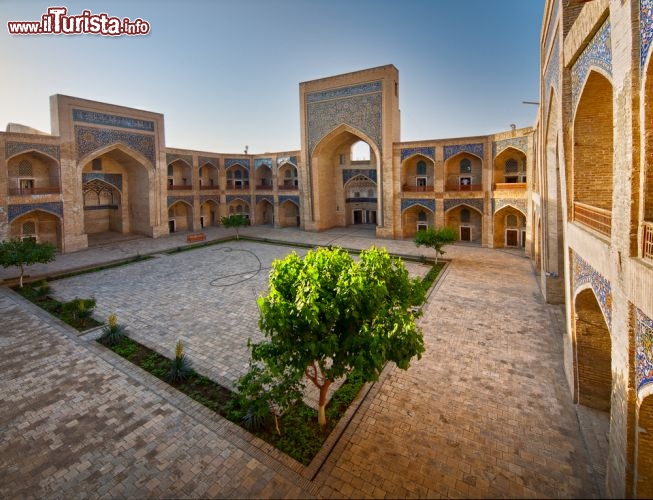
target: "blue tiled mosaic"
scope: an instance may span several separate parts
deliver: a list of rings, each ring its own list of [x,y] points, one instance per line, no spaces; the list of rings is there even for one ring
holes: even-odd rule
[[[299,196],[295,195],[279,195],[279,204],[281,204],[285,202],[286,201],[290,201],[292,202],[299,207],[300,205],[300,201]]]
[[[435,213],[436,202],[432,199],[401,199],[401,210],[402,212],[411,207],[417,205],[419,205],[429,210],[433,213]]]
[[[85,205],[82,210],[89,211],[97,210],[112,209],[117,209],[120,207],[117,205],[112,204],[109,204],[105,205]]]
[[[186,163],[187,165],[192,167],[193,163],[192,155],[179,154],[173,153],[166,153],[166,164],[169,165],[176,161],[180,160]]]
[[[143,120],[96,112],[87,111],[78,109],[73,109],[73,120],[77,122],[82,122],[100,125],[118,127],[138,130],[152,132],[154,131],[154,121]]]
[[[271,171],[273,166],[272,159],[270,158],[258,158],[254,160],[254,166],[255,172],[259,167],[263,166],[267,166]]]
[[[168,208],[174,204],[175,203],[180,201],[189,204],[192,208],[194,200],[192,196],[168,196],[167,199]]]
[[[635,349],[636,365],[636,382],[638,391],[645,385],[653,382],[653,320],[647,316],[639,309],[635,307],[636,315],[635,339],[636,345]]]
[[[580,287],[589,283],[597,298],[599,304],[605,316],[608,327],[611,328],[611,315],[612,303],[611,286],[609,282],[595,270],[583,259],[576,253],[572,253],[573,258],[572,262],[573,268],[573,286],[575,294]]]
[[[250,166],[250,159],[234,158],[226,158],[224,161],[224,165],[225,169],[227,169],[235,165],[239,165],[243,167],[248,170],[249,170]]]
[[[273,196],[269,195],[256,195],[256,203],[257,205],[264,200],[269,202],[270,204],[274,205],[274,200]]]
[[[401,148],[401,163],[407,158],[416,154],[420,154],[431,159],[435,161],[435,147],[416,147],[412,148]]]
[[[38,151],[47,155],[59,161],[60,157],[60,147],[57,145],[34,143],[7,141],[5,147],[5,158],[8,159],[18,154],[32,150]]]
[[[116,188],[122,192],[122,174],[116,174],[93,172],[86,173],[82,173],[82,183],[85,184],[93,180],[100,180],[109,184]]]
[[[578,58],[572,67],[571,75],[572,91],[572,103],[574,111],[578,102],[583,85],[584,86],[588,73],[592,67],[600,69],[602,73],[608,76],[612,75],[611,31],[611,26],[608,18]]]
[[[251,196],[231,195],[226,195],[226,203],[230,203],[237,200],[243,201],[249,205],[251,205]]]
[[[454,145],[444,146],[444,161],[451,157],[461,152],[467,152],[471,154],[475,155],[482,159],[484,154],[484,143],[476,143],[474,144],[470,144]]]
[[[321,101],[354,96],[362,94],[373,93],[382,91],[382,82],[379,81],[361,84],[345,87],[306,94],[306,103],[313,103]]]
[[[16,204],[8,205],[8,221],[10,222],[20,216],[32,211],[39,210],[51,213],[60,217],[61,219],[63,216],[63,202],[45,202],[42,203]]]
[[[640,64],[642,69],[645,65],[649,50],[653,41],[653,0],[640,0]]]
[[[551,54],[544,76],[544,97],[547,103],[547,109],[548,107],[548,101],[550,97],[550,89],[553,88],[559,95],[560,85],[560,46],[559,37],[557,37],[554,44]]]
[[[492,155],[493,159],[506,148],[512,147],[521,151],[525,154],[528,150],[528,137],[524,136],[519,137],[515,137],[493,142],[492,147]]]
[[[524,199],[492,199],[493,209],[493,214],[494,214],[503,208],[507,206],[511,206],[521,211],[525,217],[527,213],[526,200]]]
[[[371,198],[359,197],[357,198],[351,197],[344,200],[348,203],[377,203],[378,199],[376,198]]]
[[[203,156],[199,156],[198,158],[198,162],[200,167],[207,164],[211,165],[217,168],[218,168],[219,164],[219,159],[217,158],[207,157]]]
[[[346,184],[349,180],[358,175],[362,175],[368,178],[375,183],[377,182],[377,171],[374,169],[343,169],[343,184]]]
[[[282,156],[277,158],[277,165],[278,167],[285,163],[289,163],[296,167],[297,167],[297,156]]]
[[[201,195],[200,198],[200,203],[202,204],[208,201],[212,201],[218,204],[220,203],[219,196],[211,195]]]
[[[444,211],[446,212],[451,209],[459,205],[467,205],[476,209],[482,213],[483,215],[484,205],[483,199],[477,198],[472,198],[468,199],[444,199]]]
[[[77,159],[81,159],[94,152],[109,146],[116,144],[123,144],[141,154],[154,165],[155,163],[155,139],[153,135],[139,134],[110,129],[101,129],[79,126],[75,126],[75,131]]]
[[[545,45],[546,50],[545,53],[547,53],[553,36],[556,31],[556,27],[555,23],[557,22],[558,11],[559,5],[559,1],[555,1],[551,13],[547,29],[547,33]]]

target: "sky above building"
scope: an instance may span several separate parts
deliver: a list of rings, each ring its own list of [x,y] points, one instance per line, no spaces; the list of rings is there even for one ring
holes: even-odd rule
[[[164,113],[166,146],[216,152],[239,153],[248,145],[250,154],[300,149],[299,82],[390,64],[397,66],[400,77],[401,141],[481,135],[534,125],[537,106],[522,102],[539,100],[539,40],[545,0],[103,0],[67,1],[54,4],[67,7],[69,15],[81,15],[82,11],[149,22],[151,32],[142,36],[56,35],[9,35],[7,21],[39,21],[53,4],[48,0],[0,0],[0,12],[3,27],[0,36],[0,128],[13,121],[50,133],[49,95],[62,94]]]

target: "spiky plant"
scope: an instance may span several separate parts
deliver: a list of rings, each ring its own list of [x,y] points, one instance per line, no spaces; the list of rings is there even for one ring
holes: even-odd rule
[[[114,314],[110,314],[108,317],[108,324],[102,328],[103,333],[100,339],[103,343],[110,346],[118,343],[124,337],[125,333],[125,326],[118,324],[117,320],[117,316]]]
[[[190,365],[190,361],[186,358],[181,340],[179,340],[176,345],[175,350],[175,358],[171,360],[170,369],[168,373],[168,382],[173,383],[180,382],[186,379],[190,374],[192,370]]]

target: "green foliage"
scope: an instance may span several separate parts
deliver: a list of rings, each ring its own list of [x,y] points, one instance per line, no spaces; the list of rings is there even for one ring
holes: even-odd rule
[[[242,214],[232,214],[232,215],[221,217],[221,223],[224,227],[229,228],[235,228],[236,232],[237,240],[239,237],[239,228],[248,224],[248,219]]]
[[[120,342],[125,334],[125,326],[117,323],[117,318],[115,314],[111,314],[108,318],[108,324],[103,327],[102,331],[102,335],[100,339],[104,345],[112,346]]]
[[[96,298],[84,299],[76,297],[72,300],[62,304],[62,316],[68,317],[72,320],[82,323],[86,322],[91,316],[96,305]]]
[[[183,351],[183,343],[179,340],[176,345],[175,352],[175,358],[172,359],[170,363],[170,367],[167,378],[170,383],[175,383],[183,381],[190,375],[192,371],[189,360],[188,360]]]
[[[0,242],[0,264],[5,268],[15,266],[20,267],[20,287],[23,288],[23,279],[25,267],[38,263],[49,263],[55,259],[56,249],[52,244],[47,242],[39,243],[30,237],[25,239],[16,239]]]
[[[415,236],[414,241],[417,246],[424,246],[435,249],[436,255],[435,261],[437,265],[438,256],[442,255],[445,253],[442,249],[444,245],[454,242],[456,238],[456,233],[455,229],[446,226],[439,228],[430,228],[417,232]]]

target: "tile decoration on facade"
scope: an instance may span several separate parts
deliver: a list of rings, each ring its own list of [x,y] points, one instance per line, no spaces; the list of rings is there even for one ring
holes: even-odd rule
[[[202,204],[208,201],[212,201],[218,204],[220,203],[219,196],[211,195],[201,195],[200,198],[200,204]]]
[[[198,163],[200,167],[201,167],[207,164],[211,165],[217,168],[218,168],[219,164],[219,160],[220,159],[211,157],[199,156],[198,159]]]
[[[635,329],[635,341],[636,345],[635,349],[636,365],[636,386],[638,391],[645,385],[653,382],[653,320],[644,314],[639,308],[635,308],[635,318],[636,322]]]
[[[167,199],[168,208],[174,204],[175,203],[180,201],[183,202],[188,203],[192,208],[194,200],[192,196],[168,196]]]
[[[250,160],[248,159],[230,158],[226,158],[224,161],[224,165],[225,169],[227,169],[235,165],[239,165],[243,167],[248,170],[249,170],[250,166]]]
[[[179,160],[185,162],[188,166],[192,167],[193,163],[192,156],[188,155],[172,153],[166,153],[166,164],[169,165]]]
[[[273,166],[272,159],[270,158],[259,158],[254,160],[254,167],[255,171],[261,166],[266,166],[272,170]]]
[[[269,202],[270,204],[274,205],[274,201],[273,196],[269,195],[256,195],[256,203],[257,205],[264,200]]]
[[[149,135],[132,133],[111,129],[102,129],[79,126],[75,126],[75,135],[77,159],[83,158],[96,151],[115,144],[123,144],[136,151],[142,155],[155,166],[155,139],[153,135]]]
[[[321,139],[341,124],[346,124],[367,135],[375,143],[380,153],[382,149],[381,140],[382,85],[381,81],[313,93],[306,95],[308,142],[308,150],[311,155],[315,147]]]
[[[12,221],[18,217],[34,210],[40,210],[51,213],[60,217],[61,219],[63,216],[63,202],[59,201],[60,202],[50,202],[36,203],[22,204],[8,205],[8,222]]]
[[[295,195],[279,195],[279,205],[280,205],[286,201],[290,201],[292,202],[299,207],[300,203],[299,196]]]
[[[643,69],[653,40],[653,0],[640,0],[640,69]]]
[[[114,210],[119,208],[119,205],[113,204],[109,204],[107,205],[85,205],[83,208],[84,211],[90,211],[99,210],[112,209]]]
[[[8,159],[18,154],[33,150],[38,151],[47,155],[58,161],[60,160],[60,149],[59,145],[55,145],[36,143],[17,142],[11,141],[7,141],[5,147],[5,158]]]
[[[297,156],[283,156],[277,158],[277,167],[279,167],[285,163],[289,163],[296,167],[297,167]]]
[[[493,141],[492,146],[492,159],[496,158],[497,154],[501,153],[505,148],[512,147],[519,150],[525,154],[528,150],[528,137],[524,136],[519,137],[515,137],[502,140],[498,141]]]
[[[610,283],[591,266],[575,252],[572,252],[573,280],[574,297],[581,285],[590,284],[592,289],[605,316],[608,328],[611,328],[611,316],[612,302],[611,287]]]
[[[612,73],[611,30],[610,20],[608,18],[572,66],[571,74],[572,92],[572,105],[574,112],[579,100],[581,91],[591,67],[599,68],[604,73],[611,77]]]
[[[484,143],[473,143],[475,144],[470,144],[454,145],[444,146],[444,161],[451,157],[461,152],[467,152],[477,156],[481,159],[483,159],[484,153]]]
[[[374,169],[343,169],[342,173],[343,175],[343,185],[347,183],[349,180],[358,175],[362,175],[367,177],[375,183],[377,182],[377,171]]]
[[[412,148],[401,148],[401,163],[407,158],[414,155],[419,154],[429,158],[435,161],[435,147],[416,147]]]
[[[401,211],[403,212],[407,209],[413,206],[418,205],[422,206],[428,209],[433,213],[435,213],[435,208],[436,204],[435,200],[431,199],[401,199]]]
[[[493,210],[493,214],[496,214],[498,211],[507,206],[511,206],[519,210],[526,216],[527,212],[526,201],[525,199],[492,199]]]
[[[482,214],[484,213],[484,204],[483,199],[479,198],[473,198],[469,199],[444,199],[444,211],[446,212],[452,208],[464,204],[469,206],[475,208]]]
[[[73,121],[78,122],[83,122],[98,125],[117,127],[139,130],[143,131],[154,132],[154,121],[143,120],[103,113],[87,111],[78,109],[73,109]]]
[[[252,201],[252,199],[250,195],[226,195],[226,201],[228,204],[234,201],[239,200],[245,202],[249,205],[251,205]]]
[[[85,184],[93,180],[99,180],[104,182],[114,187],[122,193],[122,174],[116,174],[93,172],[86,172],[82,174],[82,183]]]
[[[545,45],[545,54],[548,53],[550,46],[551,41],[553,36],[556,31],[556,24],[558,15],[559,1],[555,1],[553,5],[547,29],[547,35]]]
[[[360,197],[356,198],[350,197],[352,198],[347,198],[345,199],[346,203],[377,203],[379,199],[375,198],[368,198]]]
[[[546,108],[548,108],[548,102],[550,98],[550,89],[553,88],[559,95],[560,87],[560,46],[559,37],[556,38],[544,75],[544,93],[543,93],[546,104]]]

